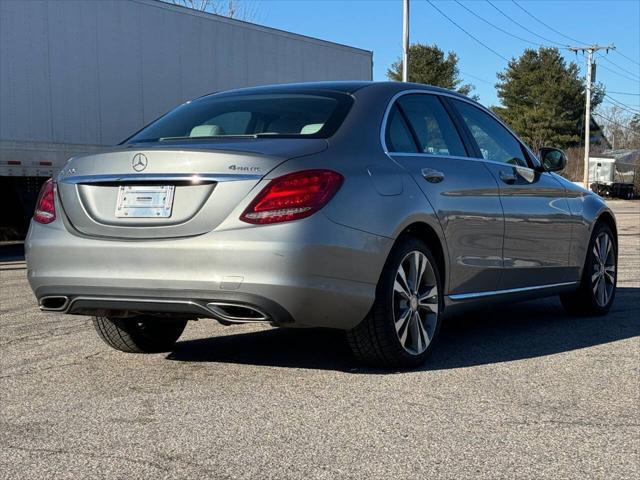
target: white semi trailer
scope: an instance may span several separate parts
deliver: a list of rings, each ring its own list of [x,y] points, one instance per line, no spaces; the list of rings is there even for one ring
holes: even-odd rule
[[[634,177],[637,173],[640,162],[640,150],[618,150],[605,152],[599,156],[589,158],[589,176],[592,190],[603,196],[607,196],[628,199],[634,198]]]
[[[41,182],[56,173],[70,156],[116,144],[170,109],[190,99],[210,92],[263,84],[329,80],[370,80],[372,76],[372,52],[172,5],[154,0],[96,1],[54,0],[0,0],[0,194],[3,207],[0,222],[0,238],[24,234]],[[305,8],[302,1],[291,8]]]

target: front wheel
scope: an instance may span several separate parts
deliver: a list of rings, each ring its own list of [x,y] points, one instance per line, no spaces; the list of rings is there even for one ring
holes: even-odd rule
[[[595,226],[589,245],[579,289],[575,292],[560,295],[562,306],[571,314],[596,316],[607,314],[615,298],[617,277],[617,246],[613,233],[608,225],[601,223]]]
[[[442,307],[442,290],[440,277],[435,259],[427,245],[418,239],[407,237],[399,242],[392,251],[384,267],[376,292],[376,298],[370,314],[357,326],[347,333],[349,343],[356,357],[365,364],[382,367],[407,368],[415,367],[423,363],[430,352],[439,330]]]
[[[187,320],[168,319],[160,317],[146,316],[136,316],[127,318],[93,317],[93,324],[100,338],[108,345],[117,350],[130,353],[157,353],[171,350],[186,327]]]

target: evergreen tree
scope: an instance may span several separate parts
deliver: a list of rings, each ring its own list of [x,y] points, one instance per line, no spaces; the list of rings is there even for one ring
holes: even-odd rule
[[[448,52],[446,56],[442,50],[435,45],[431,45],[416,43],[409,46],[409,82],[419,83],[437,86],[448,89],[455,90],[465,95],[469,95],[474,86],[467,84],[461,85],[462,81],[459,77],[459,71],[457,66],[458,58],[456,54],[452,52]],[[387,71],[387,77],[391,80],[398,81],[402,81],[402,58],[399,58]]]
[[[557,48],[543,48],[537,50],[527,49],[520,58],[511,60],[506,69],[498,74],[497,92],[502,104],[502,107],[494,107],[494,111],[499,115],[535,150],[542,146],[553,146],[564,148],[577,145],[581,142],[584,119],[584,81],[580,78],[577,64],[573,62],[567,64]],[[603,91],[602,87],[596,87],[592,96],[592,109],[602,101]]]

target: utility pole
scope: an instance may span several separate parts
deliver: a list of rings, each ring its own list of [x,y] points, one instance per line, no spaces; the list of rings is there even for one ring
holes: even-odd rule
[[[568,49],[577,53],[580,51],[587,54],[587,68],[586,83],[585,106],[585,136],[584,159],[584,164],[583,181],[585,188],[589,189],[589,166],[590,144],[590,128],[591,106],[591,100],[592,86],[594,79],[594,74],[593,69],[594,65],[593,58],[593,53],[603,49],[607,51],[616,49],[614,45],[602,46],[595,44],[595,45],[576,47],[571,47]]]
[[[403,0],[403,50],[402,73],[402,82],[408,82],[409,54],[409,0]]]

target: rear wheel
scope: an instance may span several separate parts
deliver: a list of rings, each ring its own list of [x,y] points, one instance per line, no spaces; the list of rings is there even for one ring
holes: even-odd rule
[[[439,329],[442,306],[441,282],[436,261],[426,244],[414,238],[408,237],[400,242],[392,251],[384,267],[376,292],[376,298],[370,314],[356,327],[347,333],[349,343],[356,357],[365,364],[384,367],[408,368],[417,366],[423,363],[431,350]]]
[[[111,347],[117,350],[130,353],[154,353],[167,351],[172,349],[175,343],[183,332],[186,326],[187,320],[168,319],[149,316],[138,316],[127,318],[93,317],[93,324],[100,338]]]
[[[595,228],[590,241],[580,286],[576,292],[567,293],[560,296],[563,307],[571,314],[596,316],[606,314],[610,309],[615,297],[617,277],[617,248],[612,231],[608,225],[600,222]]]

